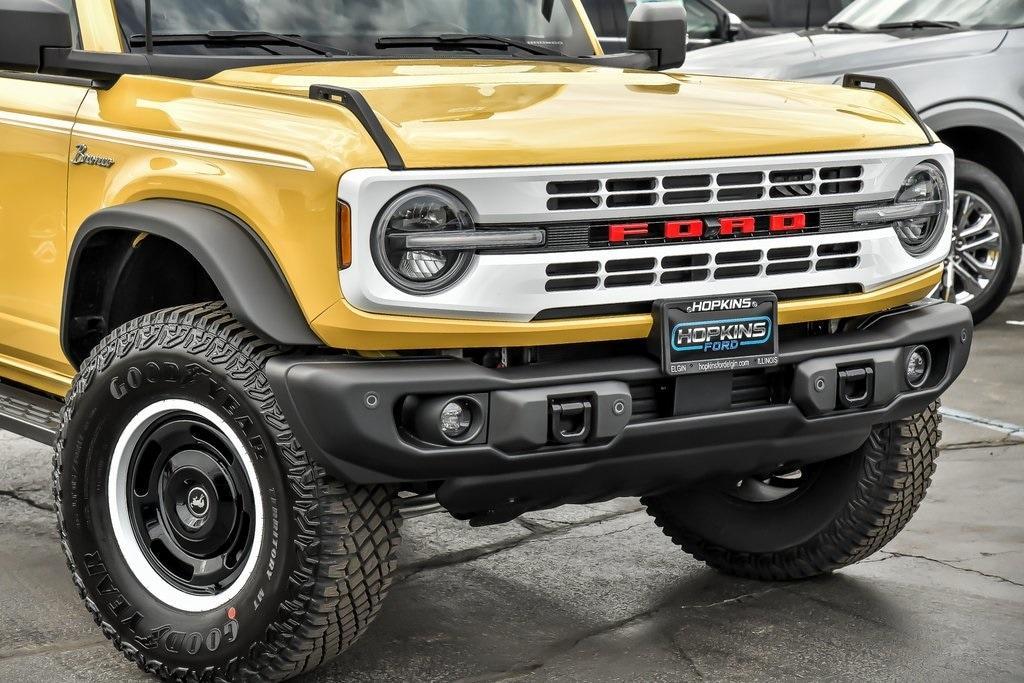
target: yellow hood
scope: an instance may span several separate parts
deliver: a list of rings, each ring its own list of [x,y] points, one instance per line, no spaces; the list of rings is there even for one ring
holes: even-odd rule
[[[278,65],[227,71],[210,79],[215,84],[303,96],[316,84],[356,89],[363,93],[410,168],[514,166],[672,160],[870,149],[927,144],[925,133],[891,98],[874,92],[798,83],[630,71],[564,63],[460,60],[430,61],[349,61]]]

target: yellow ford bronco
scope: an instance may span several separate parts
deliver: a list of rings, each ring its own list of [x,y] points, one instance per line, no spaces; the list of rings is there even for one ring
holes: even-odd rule
[[[500,523],[549,507],[638,495],[673,542],[722,572],[760,579],[796,579],[833,571],[878,551],[906,524],[925,495],[937,454],[939,397],[964,369],[974,331],[966,308],[929,299],[951,245],[953,160],[889,81],[858,74],[833,87],[681,74],[687,18],[679,2],[640,3],[631,20],[627,53],[604,55],[577,0],[0,0],[0,427],[55,446],[53,483],[60,535],[75,585],[104,634],[139,667],[165,680],[284,679],[310,670],[349,648],[376,616],[394,575],[402,518],[439,508],[473,525]]]

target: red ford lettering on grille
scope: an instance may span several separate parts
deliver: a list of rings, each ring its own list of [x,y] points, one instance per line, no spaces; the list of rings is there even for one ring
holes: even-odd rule
[[[802,230],[806,227],[806,215],[802,213],[796,213],[794,214],[784,214],[772,215],[770,219],[770,230],[773,232],[780,232]]]
[[[771,215],[728,217],[717,219],[695,219],[667,221],[663,224],[655,223],[627,223],[610,225],[608,229],[608,242],[615,244],[648,239],[663,239],[669,241],[680,241],[748,235],[753,235],[762,230],[770,234],[796,232],[808,229],[808,216],[804,213],[771,214]]]
[[[632,224],[617,224],[609,226],[609,242],[623,242],[632,237],[640,237],[649,235],[649,224],[645,223],[636,223]]]
[[[665,229],[665,237],[668,239],[695,239],[703,236],[704,228],[704,222],[700,220],[681,221],[667,222]]]
[[[755,232],[756,225],[754,217],[731,217],[720,219],[721,231],[720,235],[751,234]]]

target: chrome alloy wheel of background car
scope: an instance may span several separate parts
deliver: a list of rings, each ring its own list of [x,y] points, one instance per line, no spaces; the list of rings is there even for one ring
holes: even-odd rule
[[[995,280],[1002,256],[1003,238],[1002,227],[996,213],[987,201],[975,193],[963,190],[956,190],[954,197],[953,245],[947,261],[943,285],[935,296],[959,304],[968,305],[984,293]]]
[[[131,420],[116,442],[109,473],[108,506],[117,543],[133,573],[152,595],[171,607],[188,612],[203,612],[218,608],[235,597],[254,572],[261,545],[264,515],[256,472],[246,448],[230,426],[212,410],[191,401],[167,400],[148,406]]]

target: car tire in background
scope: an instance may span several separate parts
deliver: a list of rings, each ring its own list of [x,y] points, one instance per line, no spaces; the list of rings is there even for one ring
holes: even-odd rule
[[[1020,266],[1022,247],[1022,221],[1019,209],[1013,195],[1004,182],[993,172],[980,164],[966,160],[957,160],[954,208],[954,245],[947,268],[952,268],[952,273],[948,272],[940,296],[945,299],[966,305],[971,311],[976,323],[981,323],[999,307],[1011,290]]]

